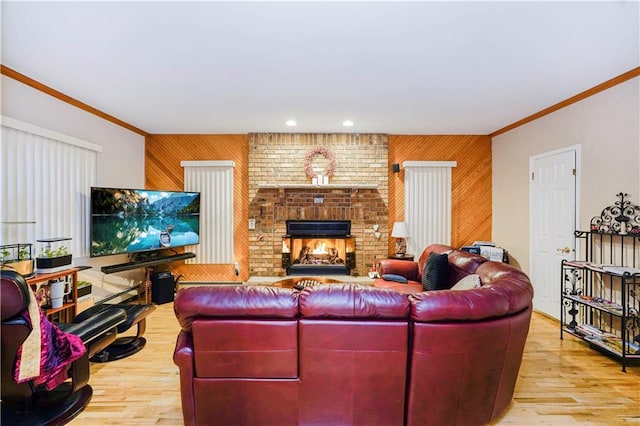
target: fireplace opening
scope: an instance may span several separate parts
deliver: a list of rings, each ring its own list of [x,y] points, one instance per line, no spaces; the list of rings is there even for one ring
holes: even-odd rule
[[[351,270],[355,267],[355,247],[354,238],[350,234],[351,221],[312,221],[288,220],[286,224],[287,228],[287,235],[283,236],[282,251],[282,267],[287,270],[287,275],[349,275]]]

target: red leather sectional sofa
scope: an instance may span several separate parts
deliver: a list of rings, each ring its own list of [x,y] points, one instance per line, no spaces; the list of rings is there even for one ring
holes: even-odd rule
[[[521,361],[531,315],[532,287],[526,275],[509,265],[486,261],[464,252],[465,264],[473,264],[483,283],[482,288],[460,291],[447,290],[417,293],[409,296],[397,291],[346,284],[310,286],[301,291],[264,286],[236,286],[194,287],[179,291],[174,306],[181,329],[173,358],[179,368],[182,403],[185,425],[444,425],[485,424],[497,418],[511,401]]]

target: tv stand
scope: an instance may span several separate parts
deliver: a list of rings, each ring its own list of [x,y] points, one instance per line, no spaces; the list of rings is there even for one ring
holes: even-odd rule
[[[102,273],[109,274],[129,270],[145,267],[150,267],[158,265],[196,257],[195,253],[190,252],[181,253],[167,256],[160,256],[147,259],[136,260],[129,262],[119,264],[104,266],[101,269]]]

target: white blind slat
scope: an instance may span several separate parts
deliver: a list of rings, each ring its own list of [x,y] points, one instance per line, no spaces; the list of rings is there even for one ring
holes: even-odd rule
[[[183,162],[184,172],[184,191],[195,191],[201,193],[201,213],[200,244],[196,246],[190,246],[189,250],[196,254],[195,258],[187,260],[186,263],[209,264],[225,264],[232,263],[234,254],[233,235],[233,162]]]
[[[0,204],[0,244],[21,243],[35,243],[36,239],[56,237],[69,237],[73,240],[65,242],[73,256],[82,257],[89,255],[89,195],[91,186],[95,186],[97,153],[77,144],[74,145],[37,134],[3,125],[0,143],[0,164],[3,171],[0,175],[0,188],[2,192]],[[33,256],[38,254],[35,246]]]
[[[412,253],[421,253],[428,245],[436,243],[445,244],[451,244],[451,169],[456,166],[455,162],[408,162],[404,164],[405,170],[405,221],[409,229],[408,250]]]

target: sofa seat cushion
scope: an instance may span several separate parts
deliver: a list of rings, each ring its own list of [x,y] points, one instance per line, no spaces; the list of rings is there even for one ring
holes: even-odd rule
[[[390,290],[403,294],[410,294],[417,293],[423,291],[423,287],[422,283],[415,281],[410,280],[406,283],[401,283],[392,281],[388,281],[380,278],[374,280],[373,287],[378,288]]]
[[[299,306],[300,316],[304,318],[325,318],[344,319],[348,318],[407,319],[409,311],[409,300],[402,294],[384,289],[372,287],[346,284],[341,285],[323,285],[308,287],[302,290],[299,295]],[[393,283],[401,286],[406,284]]]

